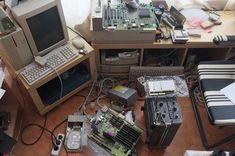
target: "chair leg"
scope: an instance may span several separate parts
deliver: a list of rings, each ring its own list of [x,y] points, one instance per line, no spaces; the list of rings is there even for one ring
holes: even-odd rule
[[[200,114],[194,93],[195,88],[200,84],[197,83],[193,85],[190,90],[190,95],[191,99],[194,112],[198,128],[201,140],[204,147],[208,150],[216,147],[226,143],[234,139],[235,139],[235,134],[233,134],[223,138],[220,140],[212,144],[209,144],[206,136],[204,128]]]

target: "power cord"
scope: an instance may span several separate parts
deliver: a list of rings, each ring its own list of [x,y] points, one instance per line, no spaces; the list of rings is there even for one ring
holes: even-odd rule
[[[51,135],[51,139],[53,147],[54,148],[58,147],[57,146],[57,140],[58,142],[57,138],[54,133],[57,128],[67,121],[67,119],[64,120],[54,127],[52,131],[46,128],[44,127],[46,127],[47,119],[47,114],[45,114],[45,119],[43,125],[41,125],[33,123],[27,125],[22,129],[21,133],[21,137],[20,137],[22,144],[27,145],[25,146],[30,146],[36,144],[41,138],[45,130],[47,132]],[[24,136],[25,131],[29,128],[31,127],[36,127],[40,129],[41,129],[41,131],[38,138],[35,140],[31,142],[27,142],[25,141],[23,136]],[[64,145],[63,143],[63,146],[65,150],[67,156],[68,156],[68,154],[67,150]]]
[[[63,82],[61,77],[56,69],[51,66],[47,63],[45,64],[50,67],[56,74],[59,79],[60,83],[60,100],[63,96]]]
[[[21,138],[20,136],[21,141],[24,145],[29,146],[36,144],[41,138],[44,132],[45,128],[44,127],[46,126],[47,120],[47,114],[45,114],[45,119],[43,125],[44,126],[42,126],[38,124],[29,124],[24,127],[23,128],[21,132]],[[28,127],[39,127],[41,130],[40,134],[38,138],[32,142],[29,143],[24,140],[23,135],[26,129],[30,128]]]

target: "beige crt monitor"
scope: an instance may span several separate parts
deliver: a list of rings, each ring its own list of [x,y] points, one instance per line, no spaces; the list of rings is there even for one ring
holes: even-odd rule
[[[46,54],[55,48],[63,44],[68,41],[68,34],[67,30],[64,16],[60,0],[25,0],[20,2],[18,6],[11,8],[11,11],[14,18],[18,23],[23,30],[29,45],[34,56],[40,55],[41,56]]]

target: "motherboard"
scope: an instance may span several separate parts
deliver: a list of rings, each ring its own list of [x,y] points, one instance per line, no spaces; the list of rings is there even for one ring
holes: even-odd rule
[[[156,30],[159,26],[159,23],[155,15],[154,7],[150,4],[140,3],[137,8],[132,8],[127,5],[121,0],[94,0],[92,4],[91,20],[91,24],[90,28],[92,36],[91,38],[93,43],[147,43],[151,43],[155,40]]]
[[[92,130],[91,132],[88,136],[90,139],[94,141],[111,154],[113,155],[120,156],[125,156],[129,155],[135,146],[139,139],[143,131],[143,130],[138,127],[134,124],[132,124],[125,120],[125,117],[121,114],[119,114],[105,106],[101,110],[97,112],[96,119],[93,121],[91,126]]]
[[[104,6],[103,17],[103,26],[105,29],[118,30],[154,30],[155,32],[157,25],[157,21],[153,9],[152,11],[152,6],[148,4],[140,4],[140,6],[135,10],[129,8],[123,3],[121,3],[117,5],[106,5]]]

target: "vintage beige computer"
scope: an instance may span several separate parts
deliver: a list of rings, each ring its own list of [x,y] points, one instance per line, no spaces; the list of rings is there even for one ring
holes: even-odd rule
[[[53,49],[68,41],[68,34],[66,26],[63,12],[60,0],[25,0],[20,2],[18,6],[12,8],[11,10],[14,18],[22,28],[24,32],[29,45],[34,56],[41,56],[46,54]]]
[[[20,75],[24,78],[26,82],[30,85],[40,80],[44,77],[50,73],[55,71],[78,56],[77,49],[68,42],[69,38],[64,16],[60,0],[25,0],[21,1],[19,5],[11,9],[13,17],[16,20],[23,30],[34,59],[34,61],[20,70]]]
[[[0,52],[1,56],[9,62],[15,70],[18,70],[30,63],[33,59],[33,57],[31,51],[29,47],[23,31],[9,16],[3,9],[0,9]]]

